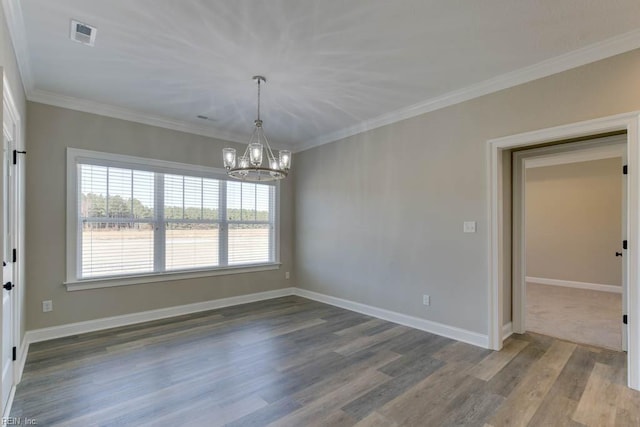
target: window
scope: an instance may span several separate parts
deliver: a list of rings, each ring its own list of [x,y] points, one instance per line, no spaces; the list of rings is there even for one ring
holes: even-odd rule
[[[228,180],[225,172],[216,169],[73,149],[68,149],[68,282],[96,279],[186,271],[223,269],[236,267],[277,263],[277,185],[273,183],[252,183]]]

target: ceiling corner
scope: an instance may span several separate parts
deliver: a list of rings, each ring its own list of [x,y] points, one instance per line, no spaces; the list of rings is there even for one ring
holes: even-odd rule
[[[19,0],[2,0],[2,5],[8,29],[15,54],[26,97],[29,98],[35,87],[33,76],[29,59],[28,46],[23,15],[22,8]]]

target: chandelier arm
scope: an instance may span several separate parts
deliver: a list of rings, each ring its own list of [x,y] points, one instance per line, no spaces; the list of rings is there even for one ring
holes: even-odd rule
[[[263,131],[262,136],[264,138],[266,147],[270,160],[276,160],[267,138]]]
[[[249,145],[247,145],[244,152],[243,157],[249,158]],[[251,143],[254,138],[255,130],[254,131],[249,142],[249,144]]]

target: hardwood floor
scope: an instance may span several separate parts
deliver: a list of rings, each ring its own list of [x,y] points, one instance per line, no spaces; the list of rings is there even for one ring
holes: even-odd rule
[[[502,352],[495,352],[298,297],[282,298],[34,344],[30,349],[22,381],[17,388],[11,416],[33,419],[40,426],[156,426],[160,425],[183,426],[447,426],[451,425],[488,426],[608,425],[640,426],[640,393],[626,388],[625,354],[571,343],[535,334],[517,335],[508,339]]]

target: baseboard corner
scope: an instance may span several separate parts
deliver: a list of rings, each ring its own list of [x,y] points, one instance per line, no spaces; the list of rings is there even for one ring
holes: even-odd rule
[[[456,327],[381,308],[336,297],[300,288],[295,288],[294,294],[305,298],[332,305],[349,310],[420,330],[442,336],[473,345],[484,348],[489,348],[489,343],[488,336],[479,333]]]

